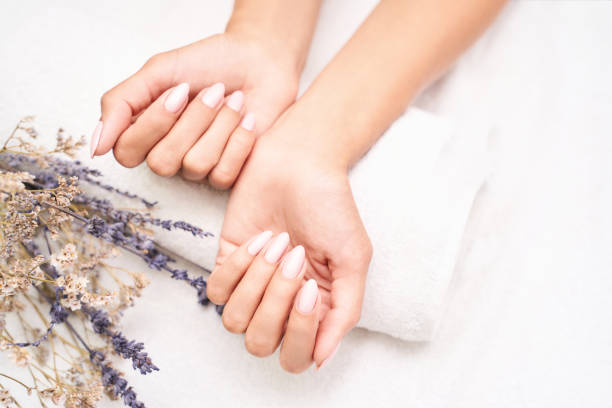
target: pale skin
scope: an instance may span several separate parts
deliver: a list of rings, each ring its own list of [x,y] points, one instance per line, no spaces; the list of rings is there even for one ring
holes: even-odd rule
[[[267,63],[286,73],[284,85],[291,89],[282,91],[263,73],[247,81],[232,80],[232,73],[245,69],[235,77],[248,78],[250,66],[227,68],[232,63],[219,62],[225,69],[191,67],[192,59],[176,62],[166,78],[162,62],[155,80],[147,81],[149,92],[137,91],[138,85],[117,85],[103,103],[103,133],[95,154],[102,154],[114,147],[118,162],[130,166],[146,160],[155,172],[160,162],[166,162],[165,149],[157,148],[167,137],[180,144],[180,134],[173,135],[174,129],[194,128],[205,135],[223,115],[220,106],[202,117],[187,115],[187,102],[169,117],[160,113],[164,100],[157,103],[158,115],[147,124],[146,110],[155,109],[155,100],[183,81],[190,83],[190,94],[223,80],[228,91],[244,89],[246,110],[267,106],[269,111],[250,133],[253,141],[245,144],[241,155],[232,154],[224,165],[234,177],[215,181],[215,168],[222,165],[235,133],[241,129],[236,118],[226,128],[225,145],[200,146],[194,162],[206,161],[207,174],[187,178],[202,180],[207,177],[210,183],[224,188],[234,183],[221,234],[216,266],[208,281],[208,296],[214,303],[225,304],[223,323],[230,332],[245,333],[245,347],[256,356],[270,356],[280,345],[280,365],[289,372],[302,372],[314,363],[319,368],[331,358],[343,338],[360,318],[366,276],[373,248],[357,210],[346,173],[409,104],[418,92],[436,78],[482,33],[503,7],[505,0],[383,0],[297,102],[291,104],[315,24],[319,2],[286,2],[282,0],[243,0],[237,2],[226,33],[233,38],[249,38],[249,43],[285,44],[272,47],[276,55]],[[189,173],[189,151],[202,139],[192,135],[187,146],[177,153],[170,170],[159,174]],[[201,46],[196,53],[204,55],[215,49]],[[235,47],[217,54],[229,57]],[[143,142],[150,150],[135,152]],[[130,126],[132,118],[144,110],[139,119]],[[215,155],[204,153],[214,147]],[[296,14],[296,4],[304,8]],[[128,112],[126,105],[137,108]],[[267,95],[266,102],[257,99]]]

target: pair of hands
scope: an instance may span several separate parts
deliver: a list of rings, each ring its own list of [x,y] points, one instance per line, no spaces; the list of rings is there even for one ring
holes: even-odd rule
[[[138,72],[105,94],[102,100],[102,119],[92,138],[92,155],[104,154],[111,149],[121,164],[131,168],[146,160],[151,169],[164,177],[180,172],[190,180],[208,180],[214,187],[227,188],[237,181],[231,194],[221,234],[216,266],[208,282],[208,294],[213,303],[226,304],[222,323],[232,332],[245,334],[245,346],[250,353],[261,357],[273,353],[284,336],[280,363],[289,372],[302,372],[314,362],[319,367],[332,356],[344,336],[359,320],[367,270],[371,258],[372,248],[356,207],[348,181],[346,167],[326,155],[320,155],[293,142],[310,136],[305,120],[288,108],[294,100],[297,92],[299,73],[272,50],[243,38],[226,33],[154,57]]]

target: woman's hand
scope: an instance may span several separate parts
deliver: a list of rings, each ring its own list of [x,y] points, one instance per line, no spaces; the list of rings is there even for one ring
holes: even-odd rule
[[[113,148],[117,161],[127,167],[133,167],[146,160],[153,171],[162,176],[172,176],[182,168],[184,177],[196,181],[208,178],[215,187],[226,188],[232,185],[252,147],[256,134],[265,131],[273,122],[294,100],[297,92],[300,69],[291,56],[285,53],[272,42],[257,41],[244,34],[229,31],[224,34],[216,35],[186,46],[154,56],[135,74],[104,94],[101,101],[102,111],[101,121],[92,137],[92,156],[104,154]]]
[[[319,367],[331,356],[344,336],[359,321],[367,270],[372,252],[372,247],[357,210],[348,181],[346,166],[294,144],[290,141],[308,137],[307,131],[285,123],[284,118],[273,129],[259,139],[246,166],[231,195],[221,235],[216,267],[208,282],[208,296],[216,304],[226,304],[223,315],[223,323],[230,332],[245,333],[245,344],[248,351],[257,356],[265,356],[274,352],[281,340],[285,323],[289,319],[281,352],[281,365],[290,372],[304,371],[314,360]],[[310,279],[316,281],[321,296],[312,313],[320,318],[320,324],[294,324],[302,295],[294,299],[302,284]],[[258,239],[253,237],[267,229],[281,234],[274,238],[269,233]],[[312,283],[301,292],[312,293]],[[281,261],[281,256],[293,247],[291,251]],[[282,274],[289,264],[292,271]],[[305,253],[305,261],[300,260],[300,253]],[[272,238],[268,244],[259,241]]]

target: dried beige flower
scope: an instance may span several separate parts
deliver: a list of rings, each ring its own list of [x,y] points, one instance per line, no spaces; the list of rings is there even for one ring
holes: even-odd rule
[[[8,354],[9,359],[18,367],[25,367],[29,365],[32,360],[31,356],[26,349],[21,347],[15,346],[8,346],[9,349]]]
[[[74,264],[78,256],[76,247],[73,243],[69,243],[64,246],[60,252],[54,255],[51,262],[53,266],[54,266],[63,272],[69,271]]]
[[[114,292],[107,294],[98,294],[86,293],[80,298],[81,302],[85,303],[93,307],[97,308],[109,306],[116,298],[117,294]]]
[[[100,382],[95,382],[97,383],[90,384],[86,387],[82,387],[77,391],[73,392],[69,392],[66,397],[65,408],[95,408],[97,403],[102,397],[103,388]]]
[[[137,272],[133,274],[133,275],[135,286],[138,289],[143,289],[149,285],[150,281],[144,273],[140,272]]]
[[[0,405],[7,408],[11,407],[15,401],[11,395],[10,394],[8,390],[0,386]]]
[[[66,397],[64,393],[60,388],[56,386],[56,387],[43,390],[41,393],[42,398],[49,399],[56,405],[62,405],[66,402]]]
[[[27,182],[31,182],[34,180],[34,176],[32,174],[25,172],[0,172],[0,191],[8,193],[12,193],[21,192],[25,190],[25,186],[23,183]]]

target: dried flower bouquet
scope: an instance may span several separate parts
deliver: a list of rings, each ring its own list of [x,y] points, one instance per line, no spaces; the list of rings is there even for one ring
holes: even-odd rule
[[[37,133],[28,117],[19,122],[0,149],[0,348],[27,378],[17,378],[0,370],[0,406],[23,407],[9,392],[6,383],[10,381],[21,386],[44,407],[52,405],[74,408],[95,407],[105,394],[112,399],[122,399],[124,406],[144,408],[122,373],[113,366],[112,357],[130,360],[134,369],[144,375],[158,370],[141,343],[127,338],[119,329],[119,321],[124,310],[132,305],[150,281],[144,273],[112,265],[109,261],[124,250],[139,258],[150,268],[168,272],[172,278],[184,281],[195,289],[199,304],[208,305],[205,280],[202,276],[192,277],[187,270],[176,268],[174,258],[153,237],[154,227],[205,237],[212,235],[186,222],[157,219],[150,214],[155,204],[127,191],[122,191],[102,182],[100,173],[62,155],[72,158],[84,144],[84,139],[75,140],[60,129],[54,149],[45,149],[34,143]],[[91,193],[92,189],[107,196],[116,195],[139,202],[140,209],[117,209],[109,199]]]

